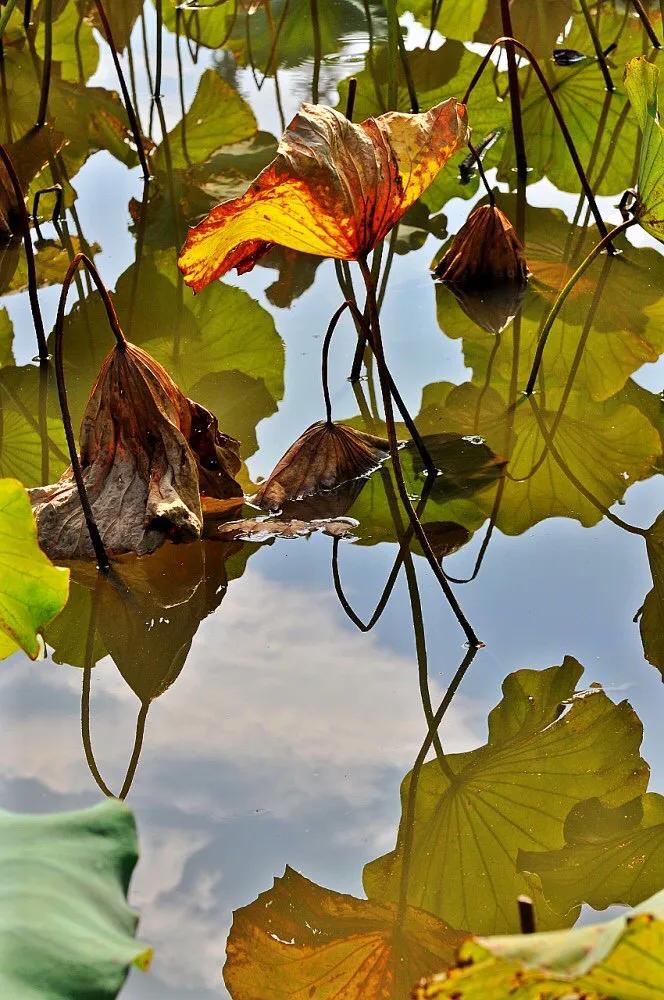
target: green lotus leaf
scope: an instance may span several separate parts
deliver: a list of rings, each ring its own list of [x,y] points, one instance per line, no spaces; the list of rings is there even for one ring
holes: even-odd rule
[[[605,923],[586,926],[571,931],[489,938],[477,938],[461,946],[455,968],[420,984],[412,994],[416,1000],[520,1000],[602,1000],[653,1000],[664,992],[664,892],[660,892],[631,912]]]
[[[37,632],[64,607],[67,599],[69,574],[67,570],[54,567],[38,546],[36,529],[28,496],[22,484],[13,479],[0,479],[0,486],[0,627],[0,658],[4,658],[20,647],[34,660],[42,650]]]
[[[125,902],[129,882],[138,854],[135,824],[131,812],[121,803],[113,800],[83,811],[45,815],[21,815],[0,811],[0,995],[17,1000],[111,1000],[118,995],[131,965],[148,968],[152,950],[134,939],[138,918]]]
[[[364,887],[369,899],[398,901],[403,879],[407,879],[407,901],[458,927],[474,933],[510,932],[518,930],[517,896],[524,891],[535,897],[539,927],[558,927],[573,923],[579,910],[557,913],[532,880],[516,869],[519,851],[558,850],[564,846],[564,823],[574,805],[593,797],[612,808],[645,792],[649,769],[638,753],[643,728],[628,702],[614,703],[596,686],[576,695],[575,688],[584,668],[569,656],[561,666],[539,671],[523,669],[509,675],[503,683],[503,699],[489,715],[488,743],[476,750],[434,758],[406,777],[402,785],[402,815],[395,851],[365,866]]]
[[[642,56],[629,61],[625,70],[625,87],[643,134],[638,175],[638,193],[639,197],[638,216],[640,225],[659,240],[664,241],[664,128],[661,124],[658,107],[658,88],[659,70]]]

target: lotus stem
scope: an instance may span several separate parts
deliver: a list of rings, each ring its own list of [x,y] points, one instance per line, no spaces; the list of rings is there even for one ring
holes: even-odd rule
[[[104,34],[109,47],[122,93],[126,111],[134,139],[140,164],[146,181],[150,180],[150,174],[137,118],[133,106],[116,49],[111,29],[101,0],[94,0],[102,25]]]
[[[532,934],[536,932],[536,928],[535,909],[533,901],[529,896],[523,895],[519,895],[517,901],[521,934]]]
[[[133,749],[126,773],[125,779],[118,797],[120,800],[124,800],[127,796],[131,788],[135,775],[142,749],[146,720],[150,702],[146,701],[141,703],[141,707],[137,716]]]
[[[506,47],[512,127],[513,131],[517,172],[519,176],[525,178],[528,171],[521,107],[520,91],[514,44],[508,41]],[[503,34],[509,37],[513,36],[513,33],[509,0],[500,0]]]
[[[525,391],[526,396],[532,395],[550,331],[565,301],[577,282],[600,253],[616,238],[638,222],[638,218],[634,217],[623,222],[605,235],[591,250],[574,272],[558,294],[548,314],[539,336],[531,371]]]
[[[38,211],[41,198],[43,195],[51,193],[55,194],[54,206],[51,215],[51,221],[56,227],[62,214],[64,195],[62,185],[58,183],[51,186],[37,190],[33,199],[32,212],[32,216],[38,236],[41,236],[39,226]]]
[[[27,34],[30,26],[31,21],[32,9],[32,0],[25,0],[24,9],[24,29]]]
[[[316,105],[319,101],[319,81],[322,58],[322,44],[318,4],[318,0],[310,0],[310,10],[313,35],[313,55],[312,92],[312,103]]]
[[[410,109],[412,113],[419,113],[420,107],[410,65],[403,37],[400,28],[397,31],[397,41],[400,59],[409,96]]]
[[[48,101],[52,68],[52,0],[45,0],[43,16],[45,33],[44,38],[44,53],[39,110],[36,123],[38,128],[45,124],[48,112]]]
[[[396,434],[390,382],[386,369],[374,283],[370,268],[365,257],[361,257],[358,262],[365,284],[369,309],[369,326],[372,334],[371,345],[376,359],[387,430],[390,453],[400,498],[421,547],[453,611],[471,646],[477,648],[482,645],[464,614],[436,558],[409,496],[404,479],[399,454],[399,446]]]
[[[0,38],[3,35],[14,9],[16,5],[16,0],[8,0],[0,15]]]
[[[396,110],[398,105],[398,78],[397,71],[399,56],[398,36],[400,29],[397,11],[396,0],[386,0],[388,39],[388,75],[387,104],[388,110]]]
[[[80,252],[71,261],[63,281],[54,330],[55,350],[55,366],[59,400],[71,465],[86,523],[99,568],[103,572],[108,572],[111,564],[96,523],[84,481],[69,410],[63,363],[63,347],[64,313],[69,288],[80,265],[85,266],[95,283],[105,306],[109,322],[116,339],[117,346],[122,349],[127,343],[119,324],[118,318],[108,292],[93,262]]]
[[[647,13],[641,1],[642,0],[632,0],[633,5],[651,42],[654,47],[658,49],[662,48],[662,44],[658,38],[650,21]]]
[[[503,36],[495,40],[483,58],[468,87],[462,103],[467,104],[470,96],[486,67],[495,49],[501,44],[512,43],[514,47],[522,50],[529,60],[543,88],[551,106],[566,144],[597,225],[602,237],[606,236],[608,231],[598,207],[592,190],[581,162],[573,140],[561,111],[545,76],[538,62],[530,50],[515,38]],[[615,250],[609,240],[606,248],[613,254]]]
[[[22,188],[12,161],[4,146],[0,143],[0,158],[8,174],[13,190],[21,220],[21,224],[28,275],[28,292],[30,305],[38,346],[38,354],[40,362],[47,363],[49,355],[39,301],[35,262],[30,230],[30,222],[25,204]]]
[[[476,149],[469,140],[467,144],[471,152],[477,166],[481,181],[486,191],[491,207],[495,207],[495,196],[492,189],[488,183],[480,155]]]
[[[163,5],[162,0],[155,0],[156,24],[156,59],[153,98],[157,98],[161,96],[162,73],[163,31]]]
[[[347,104],[346,102],[345,117],[352,123],[357,87],[357,77],[351,77],[349,81],[348,87]]]
[[[592,40],[596,55],[605,83],[607,91],[611,93],[615,91],[615,86],[612,79],[600,41],[595,24],[592,18],[587,4],[587,0],[579,0],[582,12],[590,35]]]

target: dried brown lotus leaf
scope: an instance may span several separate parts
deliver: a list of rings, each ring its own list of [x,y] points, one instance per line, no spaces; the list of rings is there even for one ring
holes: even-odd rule
[[[481,205],[473,211],[438,263],[433,273],[435,277],[460,285],[479,287],[496,282],[506,281],[520,283],[527,281],[528,271],[522,244],[507,216],[497,206]]]
[[[215,417],[183,395],[163,367],[143,350],[131,344],[117,345],[105,358],[82,419],[80,438],[80,459],[84,481],[103,543],[110,554],[129,552],[145,554],[155,550],[164,540],[183,541],[201,538],[203,522],[200,493],[201,484],[207,494],[218,499],[237,497],[239,503],[243,492],[232,476],[239,467],[238,442],[220,434]],[[90,558],[93,552],[71,468],[56,483],[30,491],[42,548],[53,558]]]
[[[318,422],[308,428],[286,452],[254,498],[254,502],[263,509],[280,510],[286,501],[298,499],[331,489],[362,476],[376,469],[388,455],[389,447],[386,440],[334,423]]]

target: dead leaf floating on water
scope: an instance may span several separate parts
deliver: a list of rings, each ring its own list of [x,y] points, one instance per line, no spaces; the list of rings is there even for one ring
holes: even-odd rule
[[[527,280],[528,272],[523,246],[509,219],[497,206],[481,205],[473,211],[435,268],[434,276],[450,283],[478,287],[504,281],[522,283]]]
[[[359,522],[351,518],[336,518],[307,520],[295,519],[274,519],[266,517],[245,519],[226,523],[216,528],[214,536],[225,541],[229,540],[262,542],[275,538],[289,539],[307,537],[318,531],[335,538],[346,538],[353,534]]]
[[[280,510],[286,501],[298,499],[331,489],[358,478],[374,470],[388,457],[389,446],[386,440],[335,423],[317,422],[308,428],[286,452],[254,498],[254,502],[263,509]]]
[[[432,182],[449,158],[467,141],[466,107],[452,98],[421,114],[388,113],[355,125],[335,109],[305,104],[283,134],[276,157],[258,176],[243,196],[217,205],[199,225],[190,230],[178,262],[187,284],[198,291],[233,268],[244,274],[275,244],[307,253],[351,261],[366,255],[389,231]]]
[[[201,538],[203,523],[200,492],[217,499],[242,498],[242,490],[233,477],[240,467],[239,443],[220,432],[214,415],[185,397],[162,366],[141,348],[128,344],[116,346],[105,358],[85,411],[80,431],[80,458],[84,480],[105,548],[111,553],[135,552],[143,555],[156,549],[164,540],[183,541]],[[30,491],[42,548],[53,558],[89,558],[94,555],[71,468],[56,483]]]

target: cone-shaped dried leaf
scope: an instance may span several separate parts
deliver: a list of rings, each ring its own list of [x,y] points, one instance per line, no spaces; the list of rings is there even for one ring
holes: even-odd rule
[[[497,206],[481,205],[473,211],[433,271],[435,277],[461,285],[478,287],[496,282],[508,281],[522,283],[527,279],[527,267],[522,244],[508,218]]]
[[[199,225],[191,229],[178,261],[187,283],[197,292],[235,266],[240,274],[252,269],[258,259],[274,244],[321,256],[352,260],[366,254],[378,243],[427,188],[453,153],[467,141],[466,107],[449,99],[423,114],[411,115],[391,112],[355,125],[331,107],[304,104],[283,135],[276,158],[263,170],[242,197],[217,205]]]
[[[273,510],[281,509],[285,501],[294,500],[333,488],[364,475],[375,469],[387,456],[389,447],[386,440],[334,423],[318,422],[307,429],[288,450],[255,496],[255,502],[264,509]]]
[[[359,899],[320,887],[287,867],[284,876],[275,880],[273,888],[263,893],[252,903],[236,911],[228,942],[224,979],[230,993],[237,1000],[384,1000],[405,1000],[415,979],[438,959],[444,965],[450,961],[456,944],[461,942],[463,935],[423,911]]]
[[[232,475],[239,470],[238,443],[219,433],[216,418],[201,406],[185,398],[163,367],[143,350],[130,344],[117,346],[107,355],[83,416],[80,438],[80,458],[85,484],[104,544],[110,553],[135,552],[141,555],[154,550],[167,538],[178,541],[200,538],[203,524],[200,491],[217,498],[242,497],[242,492]],[[93,552],[71,468],[53,485],[30,491],[38,526],[40,545],[55,558],[91,557]]]

